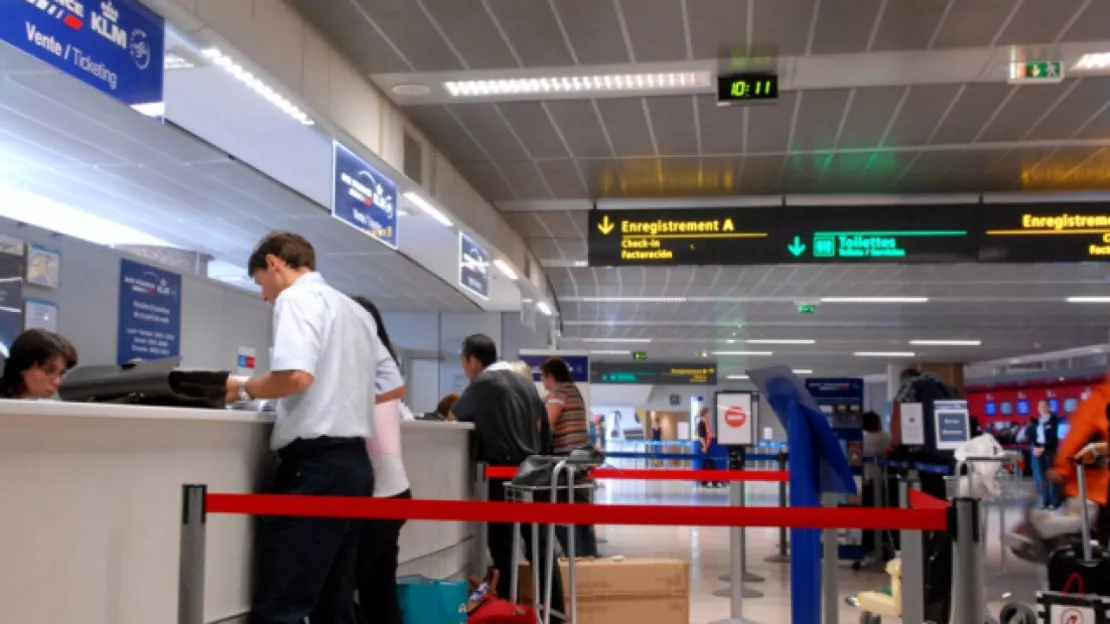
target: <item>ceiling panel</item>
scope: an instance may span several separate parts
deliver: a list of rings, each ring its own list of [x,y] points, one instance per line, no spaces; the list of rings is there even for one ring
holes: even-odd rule
[[[503,161],[498,164],[518,198],[550,198],[552,196],[534,161]]]
[[[508,102],[496,104],[510,126],[534,158],[540,159],[553,158],[562,158],[570,156],[565,145],[556,130],[543,104],[535,102]]]
[[[1038,125],[1029,132],[1026,138],[1033,140],[1064,139],[1073,136],[1086,122],[1094,117],[1105,105],[1108,99],[1107,95],[1110,91],[1110,78],[1085,78],[1053,109],[1052,114],[1043,119]]]
[[[588,100],[556,100],[545,104],[552,117],[575,157],[612,157],[613,153],[592,102]]]
[[[459,170],[467,180],[474,184],[482,194],[495,200],[506,200],[519,198],[508,181],[497,163],[487,161],[483,162],[463,161],[456,164]]]
[[[685,30],[674,25],[683,24],[682,4],[673,0],[615,0],[622,11],[637,62],[677,61],[687,58],[687,39]]]
[[[646,98],[651,123],[660,153],[676,155],[699,154],[697,126],[694,117],[697,100],[690,96]]]
[[[495,161],[505,160],[509,161],[526,159],[527,155],[523,148],[493,104],[485,103],[474,103],[472,104],[455,104],[448,107],[449,113],[454,115],[459,125],[471,136],[477,138],[486,154]]]
[[[357,68],[364,74],[389,73],[411,71],[413,68],[367,20],[364,13],[359,11],[352,2],[345,1],[322,3],[317,0],[290,0],[320,31],[344,50]]]
[[[1063,35],[1062,40],[1067,41],[1100,41],[1106,38],[1105,24],[1110,23],[1110,3],[1095,0],[1087,3],[1086,7],[1072,23]]]
[[[477,1],[443,0],[420,0],[449,40],[462,56],[468,68],[474,70],[516,67],[517,63],[504,39],[488,14]]]
[[[840,90],[819,90],[803,92],[797,118],[791,132],[792,140],[790,146],[791,150],[826,150],[835,148],[842,118],[843,119],[851,90],[838,89]]]
[[[621,34],[620,24],[615,3],[611,1],[583,0],[554,0],[554,4],[571,45],[578,63],[583,64],[607,64],[626,63],[631,61],[624,38]]]
[[[1039,85],[1031,85],[1019,86],[1003,107],[979,136],[979,142],[1011,141],[1021,137],[1032,129],[1041,118],[1049,113],[1067,89],[1072,87],[1072,80],[1064,84],[1047,88],[1038,88]]]
[[[991,45],[1012,12],[1022,3],[1014,0],[954,0],[951,7],[936,36],[934,46],[940,48],[964,48]]]
[[[967,85],[935,133],[930,143],[944,145],[964,142],[977,137],[995,113],[1018,88],[1004,83],[975,83]]]
[[[468,134],[451,113],[446,106],[432,105],[411,108],[407,110],[408,115],[427,133],[435,137],[439,147],[451,157],[452,161],[488,161],[489,157],[478,143]]]
[[[743,53],[747,48],[746,34],[748,30],[746,3],[732,0],[685,0],[691,42],[694,58],[704,59],[729,58],[736,53]]]
[[[695,100],[697,120],[700,132],[700,144],[704,154],[736,154],[745,152],[745,111],[754,111],[755,109],[736,106],[718,106],[714,96],[696,96]]]
[[[768,51],[778,55],[802,55],[806,53],[816,0],[753,0],[753,13],[752,48],[761,51]]]
[[[887,143],[897,145],[920,145],[926,142],[961,91],[961,85],[913,85],[910,90],[889,131]]]
[[[523,64],[528,67],[565,66],[574,64],[572,57],[555,19],[549,2],[521,2],[517,0],[487,0],[483,3],[490,8],[494,17],[500,25]]]
[[[866,51],[877,19],[880,6],[884,4],[884,0],[822,0],[818,13],[818,19],[810,52],[814,54],[837,54],[858,53]]]
[[[424,11],[399,9],[399,4],[409,4],[410,2],[399,3],[395,0],[353,0],[374,24],[388,34],[392,42],[399,47],[405,59],[411,64],[414,71],[449,71],[463,68],[462,63],[439,34],[432,22]]]
[[[748,108],[746,153],[775,152],[782,152],[787,149],[791,128],[795,119],[794,111],[801,96],[796,92],[783,92],[775,106],[753,106]],[[705,136],[715,133],[715,126],[703,124],[703,147],[706,143]],[[732,107],[732,114],[739,116],[741,111]]]
[[[927,48],[949,4],[949,0],[916,0],[912,2],[887,2],[882,17],[881,23],[872,45],[872,51],[895,50],[910,50]]]
[[[602,121],[607,129],[609,138],[618,157],[633,156],[646,156],[656,154],[653,133],[646,115],[644,102],[642,98],[600,99],[596,102]]]
[[[588,191],[578,167],[573,160],[567,159],[563,160],[547,160],[538,162],[539,168],[546,179],[556,198],[567,199],[579,198],[588,196]]]
[[[896,86],[856,89],[852,98],[851,105],[840,136],[839,147],[846,148],[862,148],[879,146],[889,121],[907,93],[906,87]]]
[[[1025,45],[1042,43],[1053,43],[1075,17],[1077,12],[1085,5],[1092,3],[1087,0],[1028,0],[1023,2],[1010,22],[996,42],[1000,45]]]

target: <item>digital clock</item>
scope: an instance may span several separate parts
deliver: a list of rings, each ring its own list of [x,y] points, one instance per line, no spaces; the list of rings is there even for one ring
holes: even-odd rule
[[[772,101],[778,98],[778,78],[776,74],[770,73],[745,73],[718,77],[718,105],[726,105],[737,102],[756,101]]]

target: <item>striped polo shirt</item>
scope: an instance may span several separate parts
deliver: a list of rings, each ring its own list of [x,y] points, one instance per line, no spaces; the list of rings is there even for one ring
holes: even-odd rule
[[[563,405],[562,410],[555,422],[553,428],[553,446],[555,454],[566,454],[572,450],[589,444],[588,422],[584,400],[577,386],[572,382],[558,383],[551,391],[547,398],[547,405]]]

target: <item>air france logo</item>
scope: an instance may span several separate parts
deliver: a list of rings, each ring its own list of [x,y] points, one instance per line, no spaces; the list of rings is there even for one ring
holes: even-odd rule
[[[28,4],[33,5],[48,16],[61,21],[73,30],[79,30],[83,27],[85,10],[84,5],[77,0],[27,0]]]
[[[144,280],[138,283],[144,288],[146,294],[151,295],[167,296],[176,298],[176,291],[171,287],[166,279],[161,277],[154,273],[149,271],[143,273]]]
[[[369,206],[376,206],[385,212],[387,216],[392,217],[394,211],[393,198],[386,195],[383,186],[372,173],[366,170],[361,170],[358,175],[366,178],[373,186],[373,191],[366,194],[369,196],[364,199],[364,203]]]
[[[462,261],[463,268],[477,273],[483,276],[487,274],[489,270],[490,263],[477,253],[472,248],[464,251]]]

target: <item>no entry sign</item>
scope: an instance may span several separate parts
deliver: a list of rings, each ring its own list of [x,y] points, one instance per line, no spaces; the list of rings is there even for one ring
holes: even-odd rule
[[[755,409],[756,401],[755,394],[748,392],[718,392],[715,398],[716,416],[715,420],[718,442],[723,446],[749,446],[754,444]]]

